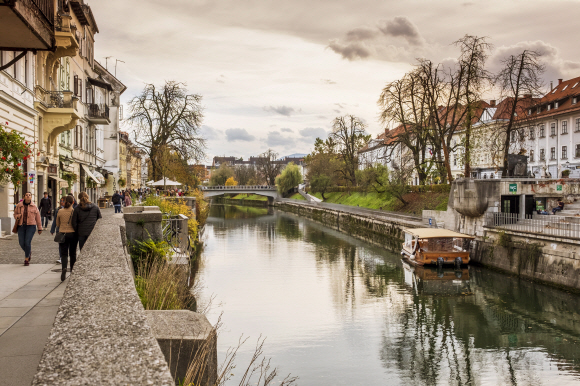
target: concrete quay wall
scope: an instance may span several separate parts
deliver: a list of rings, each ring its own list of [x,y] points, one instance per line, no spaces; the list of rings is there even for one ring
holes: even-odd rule
[[[484,237],[478,238],[472,251],[471,258],[474,263],[504,271],[528,279],[559,287],[580,291],[580,245],[579,240],[513,231],[502,231],[498,229],[486,228]]]
[[[164,355],[150,326],[145,312],[136,291],[121,237],[120,228],[123,224],[123,219],[108,215],[97,222],[96,226],[78,258],[68,284],[32,385],[175,385]]]
[[[285,201],[278,201],[275,205],[278,209],[304,217],[315,221],[333,229],[341,231],[370,243],[376,245],[395,251],[400,251],[404,238],[403,228],[416,228],[424,226],[420,221],[412,221],[394,217],[390,219],[373,217],[367,214],[358,214],[342,211],[335,209],[326,208]]]

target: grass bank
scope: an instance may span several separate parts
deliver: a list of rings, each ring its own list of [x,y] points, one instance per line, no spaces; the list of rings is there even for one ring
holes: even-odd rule
[[[239,194],[229,198],[232,199],[239,200],[256,201],[266,201],[269,199],[265,196],[262,196],[254,194]]]
[[[408,193],[403,198],[409,203],[405,206],[397,199],[386,194],[374,193],[354,192],[350,194],[343,192],[325,193],[326,198],[325,202],[376,209],[401,212],[413,214],[421,214],[421,210],[446,210],[447,208],[449,193]],[[315,197],[322,199],[321,193],[315,193]]]

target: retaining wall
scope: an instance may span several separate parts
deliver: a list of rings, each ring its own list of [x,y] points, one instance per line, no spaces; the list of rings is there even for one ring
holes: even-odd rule
[[[510,231],[502,232],[496,229],[486,228],[485,236],[477,241],[471,255],[471,259],[474,263],[501,270],[509,273],[518,275],[523,278],[543,282],[547,284],[568,288],[580,291],[580,248],[579,240]]]
[[[311,205],[282,201],[276,203],[276,207],[281,210],[291,213],[313,220],[333,229],[344,232],[373,244],[381,246],[394,251],[400,251],[404,239],[403,228],[416,228],[424,226],[421,222],[405,220],[396,218],[388,219],[375,218],[369,215],[363,214],[356,214],[333,209],[318,207]]]
[[[149,324],[144,310],[136,291],[121,238],[120,226],[124,223],[120,216],[105,215],[97,224],[79,256],[71,275],[32,385],[174,385],[167,363]]]

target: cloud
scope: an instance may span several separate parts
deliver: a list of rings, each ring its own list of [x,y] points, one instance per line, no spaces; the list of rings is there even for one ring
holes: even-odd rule
[[[228,142],[241,141],[243,141],[250,142],[255,140],[255,136],[249,134],[246,129],[236,128],[233,128],[225,130],[226,137]]]
[[[364,27],[359,27],[348,31],[346,34],[345,40],[350,41],[359,41],[373,39],[378,36],[379,32],[376,28]]]
[[[408,18],[403,16],[400,16],[385,22],[383,26],[379,27],[380,31],[387,36],[401,37],[411,44],[419,46],[424,44],[424,40],[420,34],[417,27]]]
[[[293,130],[289,128],[281,128],[280,131],[283,132],[293,132]]]
[[[283,136],[280,132],[276,131],[272,131],[268,133],[266,140],[267,145],[271,147],[282,147],[289,148],[295,146],[295,140],[292,138]]]
[[[580,62],[576,62],[564,59],[561,55],[560,50],[549,43],[539,40],[535,41],[524,41],[508,46],[500,46],[490,58],[489,62],[491,71],[496,73],[500,71],[503,66],[503,60],[512,55],[516,56],[520,54],[525,50],[531,50],[541,53],[540,61],[545,64],[545,72],[542,77],[547,81],[546,87],[550,81],[554,81],[555,86],[557,83],[557,79],[562,78],[566,79],[577,76],[580,68]]]
[[[327,84],[331,85],[336,84],[336,82],[331,80],[332,79],[321,79],[321,81],[323,84]]]
[[[219,130],[218,130],[206,125],[202,125],[200,129],[200,133],[202,137],[209,141],[213,140],[217,140],[221,138],[223,134],[224,133]]]
[[[296,111],[294,108],[283,105],[284,106],[273,107],[275,106],[263,107],[264,111],[273,112],[282,115],[286,116],[290,116]]]
[[[219,76],[216,80],[216,82],[221,83],[225,83],[225,77],[223,74]]]
[[[311,144],[313,144],[315,139],[318,137],[323,139],[326,138],[327,134],[328,134],[326,130],[322,128],[319,127],[315,128],[308,127],[298,131],[301,136],[300,141],[305,142]]]
[[[331,39],[327,47],[344,58],[351,61],[359,59],[365,59],[371,57],[376,57],[381,59],[390,61],[411,60],[419,56],[424,56],[424,52],[426,47],[425,40],[421,35],[415,24],[406,17],[402,16],[398,16],[390,20],[383,21],[379,21],[376,27],[362,26],[347,31],[343,39]],[[401,38],[405,40],[407,44],[401,47]]]
[[[329,48],[336,53],[341,55],[344,58],[349,60],[364,59],[370,57],[372,52],[370,48],[363,43],[358,42],[345,44],[341,43],[338,39],[330,40],[328,47]]]

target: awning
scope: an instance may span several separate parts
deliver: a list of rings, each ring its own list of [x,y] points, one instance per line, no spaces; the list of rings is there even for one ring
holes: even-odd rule
[[[86,174],[97,183],[100,184],[99,180],[96,178],[94,174],[90,171],[88,167],[83,164],[81,164],[82,167]]]
[[[103,175],[99,172],[97,171],[96,170],[93,174],[98,178],[100,182],[99,183],[103,184],[105,183],[105,179]]]
[[[89,77],[88,78],[89,83],[95,86],[100,87],[106,89],[110,91],[114,91],[113,90],[112,86],[108,83],[101,80]]]
[[[61,178],[54,176],[49,175],[48,178],[50,178],[56,180],[58,182],[67,182],[67,181]]]

